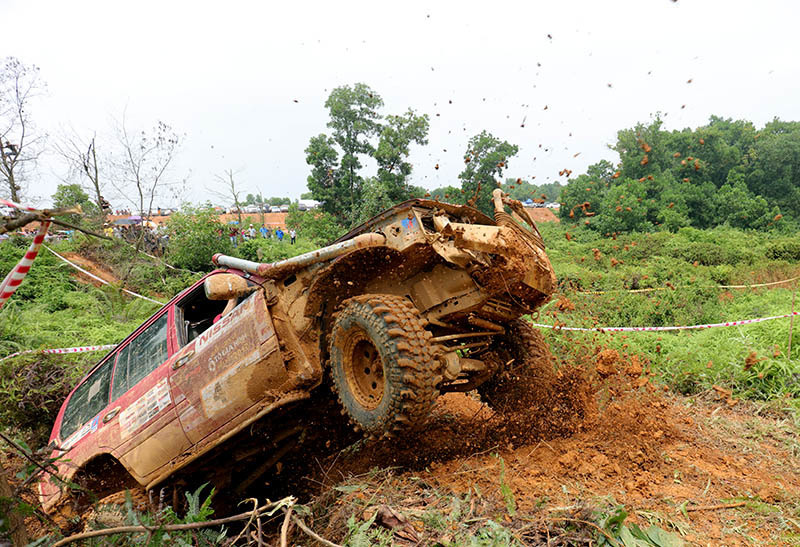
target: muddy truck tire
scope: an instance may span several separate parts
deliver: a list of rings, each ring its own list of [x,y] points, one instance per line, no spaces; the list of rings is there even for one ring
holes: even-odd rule
[[[330,357],[331,375],[340,403],[353,424],[371,437],[391,436],[420,427],[427,419],[438,394],[437,385],[441,380],[435,345],[430,342],[431,335],[424,327],[424,322],[416,308],[405,298],[391,295],[369,294],[345,300],[336,315],[330,336]]]
[[[505,334],[497,337],[485,359],[493,363],[497,371],[489,380],[478,386],[477,390],[482,400],[491,408],[501,411],[523,403],[526,395],[518,392],[535,384],[538,388],[545,389],[555,378],[552,356],[542,334],[527,321],[520,318],[507,324]]]

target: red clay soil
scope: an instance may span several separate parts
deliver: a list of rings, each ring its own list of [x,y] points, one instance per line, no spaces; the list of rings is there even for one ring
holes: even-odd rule
[[[119,279],[111,272],[103,268],[95,262],[84,257],[76,253],[64,253],[62,256],[72,262],[100,278],[110,283],[119,283]],[[98,287],[103,284],[77,270],[73,269],[75,277],[86,283],[90,283]]]
[[[615,350],[603,350],[587,370],[577,367],[565,368],[551,379],[518,386],[519,403],[516,409],[494,412],[470,394],[448,394],[439,399],[432,422],[420,433],[371,445],[344,459],[340,455],[329,473],[339,479],[383,466],[401,466],[400,480],[416,477],[442,491],[463,495],[477,486],[484,493],[500,491],[501,456],[506,478],[521,511],[591,504],[599,505],[624,504],[631,520],[645,527],[653,523],[665,528],[683,528],[685,541],[694,545],[785,544],[787,533],[800,532],[795,512],[800,495],[800,447],[793,424],[781,417],[758,416],[753,405],[732,402],[714,391],[694,399],[671,395],[653,384],[637,359],[622,360]],[[747,501],[747,507],[725,508],[726,503]]]
[[[535,222],[554,222],[558,223],[560,220],[553,210],[548,208],[540,207],[541,208],[526,207],[525,209]]]

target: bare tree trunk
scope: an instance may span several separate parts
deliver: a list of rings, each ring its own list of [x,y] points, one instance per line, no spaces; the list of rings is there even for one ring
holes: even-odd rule
[[[100,189],[99,172],[96,153],[95,137],[93,137],[86,155],[86,161],[84,165],[87,176],[90,180],[95,191],[95,198],[101,218],[105,219],[105,214],[103,200]],[[91,164],[89,161],[90,159],[89,154],[91,154]]]
[[[19,547],[26,545],[31,541],[26,528],[23,517],[16,509],[14,501],[14,492],[7,479],[6,473],[0,460],[0,499],[11,500],[0,503],[0,515],[5,515],[8,520],[10,537],[13,545]]]

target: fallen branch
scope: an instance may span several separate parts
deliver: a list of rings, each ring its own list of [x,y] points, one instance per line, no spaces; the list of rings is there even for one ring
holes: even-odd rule
[[[701,506],[687,507],[685,508],[687,512],[692,511],[707,511],[724,509],[740,507],[745,506],[747,502],[741,501],[743,502],[738,502],[726,504],[711,505]]]
[[[329,547],[343,547],[335,543],[329,541],[322,537],[317,534],[312,530],[300,519],[292,514],[292,521],[304,532],[310,537],[320,543]],[[285,512],[289,511],[285,507],[281,509]],[[56,547],[55,545],[51,547]]]
[[[152,533],[158,531],[179,531],[192,530],[216,526],[252,518],[254,511],[250,511],[233,516],[207,521],[184,524],[153,526],[140,525],[122,526],[86,532],[73,535],[62,539],[53,544],[51,547],[58,547],[86,539],[116,534],[133,533]],[[285,502],[283,500],[276,502],[267,504],[258,509],[257,514],[261,514]]]
[[[114,239],[107,236],[67,222],[55,219],[52,219],[53,224],[80,231],[89,235],[103,239],[111,241]]]
[[[291,518],[292,514],[292,503],[288,507],[284,508],[285,517],[282,524],[281,529],[280,543],[281,547],[288,547],[288,531]]]
[[[243,535],[245,535],[253,521],[256,517],[259,511],[258,502],[256,498],[249,498],[243,501],[238,504],[240,505],[251,500],[254,504],[254,509],[248,514],[250,515],[249,519],[247,523],[241,531],[231,542],[232,545],[236,543]]]
[[[2,234],[15,230],[28,224],[36,221],[40,220],[40,215],[36,213],[28,213],[17,218],[7,221],[4,225],[0,226],[0,234]]]
[[[6,220],[4,224],[0,226],[0,234],[6,233],[25,226],[32,222],[39,222],[48,219],[54,215],[77,214],[82,214],[80,206],[69,207],[51,210],[43,210],[24,214],[18,217]]]

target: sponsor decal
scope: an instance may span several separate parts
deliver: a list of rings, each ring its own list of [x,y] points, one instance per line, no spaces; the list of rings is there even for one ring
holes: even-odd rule
[[[231,329],[227,328],[232,326],[242,314],[249,310],[252,305],[253,300],[249,299],[238,306],[232,311],[218,321],[211,327],[206,330],[195,339],[195,349],[198,353],[206,346],[217,338],[223,333]]]
[[[84,425],[77,431],[68,437],[66,441],[63,443],[62,448],[65,452],[69,450],[83,438],[97,430],[99,423],[99,415],[98,415]]]
[[[248,342],[250,336],[242,335],[233,343],[226,346],[230,351],[242,355],[236,358],[239,363],[215,378],[201,390],[201,394],[204,411],[208,417],[212,417],[222,412],[237,400],[243,399],[242,393],[238,392],[235,386],[238,374],[258,360],[259,354],[258,350],[251,351],[249,355],[245,353],[252,347]]]
[[[171,398],[168,386],[167,379],[163,378],[152,388],[120,413],[119,421],[121,437],[124,439],[143,426],[163,410],[169,406],[171,402]]]

